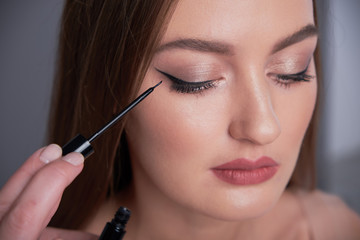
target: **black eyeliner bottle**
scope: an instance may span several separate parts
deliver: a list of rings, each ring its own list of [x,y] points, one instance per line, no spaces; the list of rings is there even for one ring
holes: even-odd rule
[[[129,210],[125,207],[120,207],[116,213],[114,218],[113,218],[111,222],[107,222],[100,236],[99,240],[122,240],[126,232],[125,230],[125,226],[129,219],[131,214],[130,210]]]

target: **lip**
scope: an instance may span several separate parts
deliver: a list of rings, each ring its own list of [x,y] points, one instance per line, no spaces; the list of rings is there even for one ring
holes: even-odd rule
[[[266,181],[273,177],[276,173],[279,167],[278,163],[269,157],[264,156],[260,158],[255,161],[251,161],[247,159],[243,158],[234,160],[218,166],[211,169],[216,177],[225,182],[236,185],[248,185],[261,183]]]

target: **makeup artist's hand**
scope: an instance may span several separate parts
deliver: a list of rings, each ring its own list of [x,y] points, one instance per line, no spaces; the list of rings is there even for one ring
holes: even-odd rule
[[[64,190],[75,178],[82,170],[84,159],[82,155],[78,153],[71,153],[63,157],[61,148],[58,145],[52,144],[35,152],[15,173],[8,181],[0,191],[0,240],[31,239],[55,239],[59,238],[64,239],[97,239],[96,236],[86,233],[50,228],[46,227],[58,207]]]

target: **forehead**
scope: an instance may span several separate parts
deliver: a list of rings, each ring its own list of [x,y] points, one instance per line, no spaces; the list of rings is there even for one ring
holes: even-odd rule
[[[313,8],[311,0],[217,0],[180,0],[167,29],[163,42],[172,41],[181,38],[197,38],[209,40],[226,41],[232,41],[236,42],[244,40],[259,40],[276,41],[280,38],[288,35],[300,29],[306,25],[314,22],[313,15]]]

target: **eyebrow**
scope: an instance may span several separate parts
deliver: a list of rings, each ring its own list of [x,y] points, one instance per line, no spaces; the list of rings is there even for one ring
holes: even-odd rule
[[[318,35],[318,29],[315,25],[311,24],[309,24],[305,26],[298,31],[289,36],[282,40],[277,43],[273,48],[271,52],[272,54],[281,50],[289,46],[302,41],[307,38]]]
[[[225,55],[234,55],[234,47],[230,44],[224,42],[203,40],[202,39],[188,38],[182,39],[182,38],[164,44],[157,48],[156,53],[168,50],[177,49],[193,50],[194,51],[215,53]],[[272,54],[281,50],[287,47],[296,43],[300,42],[305,39],[312,36],[318,35],[318,30],[316,26],[312,24],[308,24],[296,32],[287,37],[275,44],[271,52]]]
[[[224,55],[231,55],[234,53],[233,48],[230,44],[225,43],[216,41],[210,41],[198,39],[191,38],[188,38],[184,39],[180,39],[170,42],[164,44],[159,47],[155,52],[159,52],[172,49],[181,49],[192,50],[202,52],[209,52],[216,53]]]

